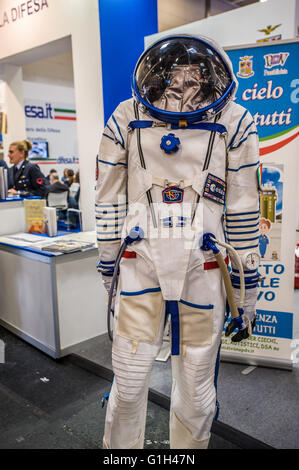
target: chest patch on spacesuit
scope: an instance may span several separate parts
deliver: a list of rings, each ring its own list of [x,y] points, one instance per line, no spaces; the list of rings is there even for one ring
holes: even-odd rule
[[[183,196],[184,190],[178,187],[166,187],[162,192],[163,202],[166,203],[181,203],[183,200]]]
[[[210,199],[215,202],[219,204],[224,205],[225,204],[226,186],[226,182],[219,178],[209,173],[206,180],[203,193],[203,197]]]

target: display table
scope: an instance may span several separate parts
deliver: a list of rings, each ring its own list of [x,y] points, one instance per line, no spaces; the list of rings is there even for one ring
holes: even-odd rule
[[[0,277],[1,281],[0,298],[0,324],[54,358],[59,358],[68,354],[83,346],[84,342],[106,332],[106,317],[107,295],[96,269],[98,258],[95,232],[80,232],[53,238],[29,234],[14,234],[0,237]],[[91,247],[71,253],[55,253],[41,250],[47,244],[62,240],[74,240],[78,242],[89,242]]]

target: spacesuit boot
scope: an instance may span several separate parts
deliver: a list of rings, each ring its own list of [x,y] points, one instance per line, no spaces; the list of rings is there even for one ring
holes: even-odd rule
[[[208,447],[210,436],[206,439],[202,440],[197,440],[193,438],[191,433],[178,418],[173,411],[170,414],[170,449],[207,449]]]

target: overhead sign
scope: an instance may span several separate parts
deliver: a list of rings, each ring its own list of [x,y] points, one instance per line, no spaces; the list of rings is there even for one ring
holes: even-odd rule
[[[41,12],[44,8],[48,8],[48,4],[47,0],[27,0],[29,1],[19,3],[15,2],[15,3],[11,8],[4,10],[0,10],[0,28],[15,22],[22,19],[27,16]]]
[[[78,159],[76,116],[76,111],[74,108],[74,103],[58,102],[53,102],[49,100],[42,100],[25,98],[25,104],[24,108],[26,120],[26,132],[29,140],[35,142],[44,141],[48,142],[49,152],[49,159],[42,159],[38,161],[39,165],[53,165],[57,164],[67,166],[77,171]],[[44,168],[43,170],[46,174],[48,170]]]

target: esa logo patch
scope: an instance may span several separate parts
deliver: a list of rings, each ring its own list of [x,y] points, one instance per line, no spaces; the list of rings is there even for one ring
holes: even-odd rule
[[[220,204],[223,205],[225,204],[226,186],[226,182],[219,178],[209,173],[206,180],[203,193],[203,197],[210,199],[215,202]]]
[[[184,190],[178,187],[167,187],[162,191],[163,201],[165,203],[181,203],[183,200],[183,196]]]

